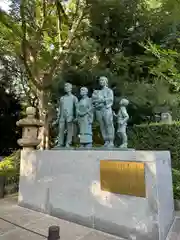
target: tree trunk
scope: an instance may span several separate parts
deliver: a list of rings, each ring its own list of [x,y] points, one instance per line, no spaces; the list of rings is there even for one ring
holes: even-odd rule
[[[41,142],[39,146],[38,145],[38,149],[42,150],[47,149],[49,149],[49,117],[48,118],[49,113],[48,104],[48,100],[45,91],[43,91],[43,90],[38,92],[38,100],[39,98],[38,111],[40,120],[42,120],[44,124],[42,125],[44,126],[39,129],[39,134],[38,138],[41,139]]]
[[[4,198],[5,190],[5,176],[0,176],[0,198]]]

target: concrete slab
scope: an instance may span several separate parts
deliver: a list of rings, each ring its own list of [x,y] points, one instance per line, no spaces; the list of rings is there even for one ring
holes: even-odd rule
[[[10,232],[8,232],[1,236],[0,237],[1,240],[26,240],[24,239],[29,240],[43,240],[46,238],[41,236],[40,236],[36,234],[30,232],[26,230],[18,229],[15,230]]]
[[[79,239],[83,238],[86,235],[92,231],[91,229],[75,224],[52,217],[46,216],[45,218],[38,220],[33,223],[29,224],[27,227],[32,230],[36,232],[40,233],[47,236],[48,234],[48,227],[52,225],[55,225],[60,226],[60,234],[61,238],[66,240]]]
[[[83,240],[116,240],[120,238],[117,237],[113,237],[115,236],[108,235],[104,233],[96,231],[91,231],[91,232],[82,238],[80,239]]]
[[[52,225],[56,225],[60,226],[60,235],[62,240],[124,240],[121,238],[117,237],[94,230],[66,221],[44,214],[20,207],[17,204],[17,195],[0,200],[0,240],[38,240],[47,239],[48,231],[48,227]],[[168,235],[167,240],[180,240],[180,212],[176,212],[176,218],[172,227]]]
[[[0,240],[38,240],[47,239],[49,226],[56,225],[60,226],[60,235],[62,240],[122,240],[124,239],[107,234],[76,224],[66,221],[41,213],[20,207],[17,204],[17,196],[10,197],[0,200]]]
[[[70,222],[66,221],[44,214],[20,207],[17,204],[17,195],[0,200],[0,240],[38,240],[47,239],[48,231],[48,227],[52,225],[56,225],[60,226],[60,230],[61,230],[60,234],[62,240],[124,240],[120,238],[84,227]],[[180,212],[176,212],[176,218],[172,227],[168,235],[167,240],[180,240]]]
[[[0,219],[0,236],[6,233],[15,229],[17,229],[15,228],[17,227],[12,224],[8,222],[4,221]]]
[[[10,199],[9,198],[5,198],[5,199],[0,201],[0,217],[1,217],[3,221],[4,219],[10,222],[11,224],[11,222],[16,225],[24,226],[41,218],[45,216],[41,213],[38,213],[34,211],[28,209],[22,208],[17,205],[17,197],[15,197]]]
[[[172,226],[172,227],[168,235],[167,240],[180,240],[180,218],[178,217],[176,217],[173,225]]]

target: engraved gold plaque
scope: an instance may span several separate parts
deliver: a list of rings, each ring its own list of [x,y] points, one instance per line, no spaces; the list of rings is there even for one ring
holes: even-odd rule
[[[110,192],[124,195],[128,195],[140,197],[144,197],[146,196],[145,189],[145,167],[144,163],[140,162],[113,161],[105,160],[101,160],[100,163],[100,176],[101,190]]]

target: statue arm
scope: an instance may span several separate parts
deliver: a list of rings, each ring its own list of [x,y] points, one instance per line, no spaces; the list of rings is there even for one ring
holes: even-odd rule
[[[91,115],[92,115],[93,105],[92,104],[92,100],[89,100],[89,102],[87,110],[83,112],[80,112],[78,109],[77,112],[78,116],[82,117],[88,114]]]
[[[79,108],[79,102],[77,102],[76,105],[76,119],[79,117],[81,117],[85,115],[84,112],[80,111]]]
[[[77,117],[81,117],[85,114],[83,113],[80,111],[79,110],[79,106],[77,104],[76,111],[76,117],[79,118]]]
[[[93,121],[94,115],[93,109],[94,111],[94,107],[92,103],[92,98],[89,99],[89,104],[88,113],[89,121],[92,125]]]
[[[112,90],[110,88],[107,95],[107,99],[106,97],[105,100],[104,99],[107,108],[108,108],[112,107],[114,99],[114,95]]]
[[[59,119],[61,115],[62,99],[63,98],[60,98],[58,108],[57,117],[55,121],[53,122],[53,126],[54,125],[58,124]]]
[[[80,117],[82,117],[83,116],[81,112],[78,110],[76,112],[76,120]]]
[[[79,110],[78,115],[78,116],[82,117],[86,115],[88,112],[89,111],[81,112]]]
[[[76,96],[74,96],[74,100],[75,112],[75,120],[77,118],[78,114],[78,100]]]
[[[88,113],[91,117],[93,114],[93,110],[94,108],[91,97],[89,100],[88,110],[87,108],[87,115]]]
[[[118,116],[119,115],[114,112],[116,111],[113,111],[113,116],[117,118]]]
[[[125,107],[124,107],[122,111],[123,116],[124,118],[122,122],[122,124],[126,123],[129,119],[129,116]]]
[[[63,99],[62,96],[59,101],[58,112],[57,117],[57,121],[59,119],[61,115],[61,112]]]

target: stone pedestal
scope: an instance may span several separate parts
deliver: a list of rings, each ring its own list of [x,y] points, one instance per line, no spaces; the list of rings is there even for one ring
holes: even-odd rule
[[[21,162],[21,170],[19,196],[19,205],[49,214],[64,219],[119,236],[127,239],[146,240],[165,240],[168,232],[174,219],[174,206],[172,185],[171,164],[170,153],[167,151],[158,152],[154,151],[120,151],[86,150],[82,151],[74,150],[68,150],[36,151],[34,150],[22,155]],[[100,163],[107,161],[125,162],[128,161],[144,163],[145,169],[145,197],[124,195],[101,190],[100,175]]]

